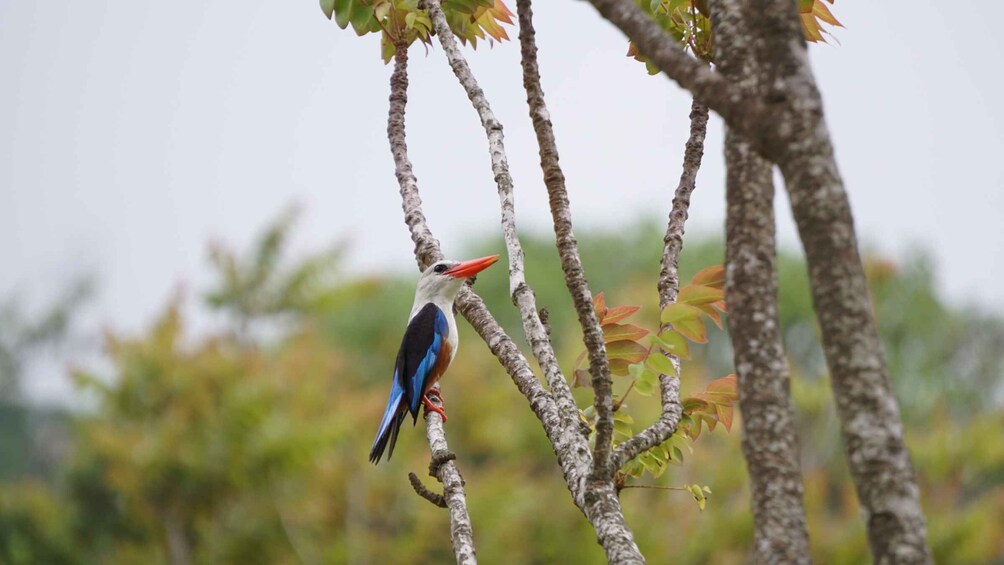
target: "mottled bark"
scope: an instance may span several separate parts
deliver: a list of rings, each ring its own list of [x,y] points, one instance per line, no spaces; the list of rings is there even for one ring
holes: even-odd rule
[[[407,46],[402,44],[397,47],[395,54],[395,64],[390,81],[391,89],[388,123],[388,136],[395,165],[395,172],[399,182],[405,216],[415,244],[415,254],[421,270],[430,263],[443,258],[438,243],[433,237],[426,224],[417,187],[417,182],[407,152],[405,122],[408,83],[407,70],[408,57]],[[451,529],[451,540],[458,564],[471,565],[477,564],[471,522],[467,507],[463,481],[454,462],[450,460],[436,466],[436,477],[444,486],[444,498],[450,513]],[[441,460],[449,451],[442,420],[439,414],[430,411],[426,416],[427,437],[434,461]]]
[[[501,124],[494,115],[486,98],[458,47],[441,8],[439,0],[425,0],[423,5],[428,11],[438,38],[451,67],[477,113],[488,138],[489,150],[500,201],[502,230],[509,258],[510,292],[514,303],[520,312],[525,333],[537,360],[545,375],[562,423],[561,439],[572,439],[570,432],[578,429],[578,412],[566,380],[560,371],[547,331],[540,318],[533,292],[525,280],[523,253],[516,230],[512,179],[508,169]],[[575,440],[581,447],[554,444],[556,454],[566,449],[577,452],[580,456],[577,461],[559,459],[574,500],[590,521],[609,560],[616,563],[644,563],[643,558],[624,519],[611,480],[594,479],[596,467],[583,437],[577,434]],[[597,445],[609,445],[612,426],[611,418],[608,431],[597,425]]]
[[[432,462],[431,471],[444,487],[443,497],[450,514],[450,524],[451,540],[457,563],[463,565],[473,565],[477,563],[471,520],[468,512],[463,480],[454,461],[454,457],[448,448],[441,415],[433,411],[426,411],[425,417],[427,438],[430,446]],[[432,396],[430,401],[442,408],[442,403],[438,396]]]
[[[540,78],[532,16],[532,0],[517,0],[517,6],[524,88],[527,93],[527,102],[539,149],[540,162],[549,199],[549,203],[561,266],[583,333],[583,339],[588,353],[597,421],[596,427],[597,433],[593,456],[595,479],[610,480],[616,468],[609,464],[613,427],[612,379],[606,354],[604,337],[593,303],[593,298],[585,276],[572,226],[571,212],[563,173],[560,166],[555,138]]]
[[[675,302],[679,291],[678,263],[685,231],[685,223],[688,217],[691,194],[696,187],[696,179],[703,157],[708,117],[708,107],[694,99],[690,114],[690,132],[685,147],[681,177],[675,191],[664,238],[664,248],[660,263],[660,275],[658,283],[660,310]],[[679,356],[664,352],[676,370],[676,375],[659,374],[661,414],[655,423],[618,446],[614,455],[615,465],[621,466],[641,453],[662,443],[675,433],[682,414],[679,395],[680,389],[679,377],[681,366]],[[671,324],[661,326],[660,331],[670,330]]]
[[[765,73],[760,82],[768,88],[763,99],[744,97],[741,87],[687,59],[682,49],[630,0],[590,0],[591,4],[637,44],[641,53],[719,114],[762,155],[777,163],[783,174],[807,258],[815,308],[818,314],[851,473],[867,520],[869,542],[876,563],[929,563],[931,558],[926,539],[926,523],[919,504],[919,490],[905,444],[897,403],[891,391],[884,355],[874,321],[847,196],[833,156],[833,150],[823,116],[821,99],[808,63],[795,0],[770,0],[754,5],[743,3],[755,51]]]
[[[562,414],[571,411],[559,409],[559,403],[566,402],[578,413],[563,375],[557,370],[551,377],[552,392],[545,390],[533,373],[527,360],[487,309],[479,296],[469,288],[463,288],[456,301],[457,309],[478,333],[510,376],[520,392],[527,398],[530,408],[540,421],[552,446],[574,502],[583,512],[594,527],[611,563],[643,563],[634,542],[625,543],[625,527],[616,496],[610,490],[596,489],[597,496],[586,496],[590,491],[589,480],[592,467],[592,455],[585,437],[579,431],[578,420],[569,426]],[[404,141],[404,109],[407,81],[406,76],[392,77],[392,84],[404,85],[392,91],[392,106],[400,114],[391,116],[388,132],[400,185],[405,219],[416,248],[416,258],[421,269],[442,256],[439,246],[427,225]],[[538,340],[535,353],[543,346],[550,347],[550,342]],[[397,53],[397,62],[403,55]],[[562,385],[566,392],[561,394]]]
[[[784,176],[792,208],[806,255],[814,304],[822,332],[822,339],[851,473],[867,520],[868,535],[873,557],[877,564],[926,563],[933,561],[926,540],[926,522],[919,503],[919,490],[904,438],[898,404],[893,394],[883,350],[876,327],[848,198],[838,171],[823,114],[822,101],[809,65],[795,0],[772,0],[746,14],[754,33],[754,48],[762,65],[761,84],[770,85],[766,100],[783,114],[776,127],[785,130],[790,142],[770,148]]]
[[[746,139],[729,128],[725,140],[727,214],[726,219],[726,299],[729,306],[729,328],[739,386],[739,405],[742,416],[743,451],[750,477],[752,511],[754,519],[754,560],[758,563],[811,563],[803,499],[803,487],[799,461],[798,441],[787,366],[782,342],[778,312],[772,164],[756,154]],[[719,70],[754,96],[761,94],[756,77],[756,65],[738,0],[709,0],[715,34],[716,63]]]

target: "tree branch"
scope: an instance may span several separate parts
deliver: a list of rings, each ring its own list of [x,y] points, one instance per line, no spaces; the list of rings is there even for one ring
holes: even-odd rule
[[[406,44],[396,46],[394,70],[390,79],[391,90],[388,123],[388,137],[395,163],[395,171],[399,182],[405,215],[415,246],[416,259],[421,270],[429,263],[442,258],[438,242],[433,237],[426,224],[417,187],[417,181],[408,158],[405,131],[405,116],[408,83],[407,72],[408,53]],[[454,462],[450,460],[437,466],[436,478],[445,486],[443,498],[450,512],[451,530],[451,540],[458,564],[471,565],[477,564],[471,521],[467,508],[463,481]],[[449,451],[442,420],[437,412],[426,413],[426,430],[433,461],[441,460]],[[437,399],[432,402],[442,402]]]
[[[743,450],[750,476],[754,533],[754,561],[761,563],[810,563],[810,557],[798,447],[787,365],[782,342],[778,312],[772,164],[760,157],[740,135],[728,128],[725,143],[727,174],[726,265],[726,300],[729,305],[729,326],[739,387],[739,405],[742,416]],[[710,0],[709,5],[715,32],[716,63],[720,72],[735,80],[753,96],[761,94],[749,34],[737,0]]]
[[[919,505],[919,491],[904,439],[898,406],[892,393],[883,352],[876,329],[847,196],[833,156],[833,150],[823,116],[822,103],[808,61],[795,0],[768,0],[745,12],[764,75],[759,82],[768,88],[764,99],[747,98],[736,84],[687,60],[681,48],[630,0],[589,0],[602,14],[624,32],[647,58],[723,117],[729,127],[748,141],[762,155],[778,164],[785,178],[793,213],[806,254],[815,308],[819,319],[844,441],[858,496],[867,515],[869,539],[875,563],[930,563],[931,555],[927,543],[926,522]]]
[[[426,0],[423,5],[427,10],[450,65],[477,112],[488,137],[493,172],[497,183],[502,215],[502,227],[509,257],[510,291],[514,302],[521,314],[525,334],[546,377],[562,423],[561,432],[549,431],[549,436],[556,433],[561,441],[570,441],[567,445],[555,443],[554,448],[574,500],[592,524],[610,563],[644,563],[643,558],[623,517],[612,480],[599,478],[590,470],[595,467],[584,437],[578,434],[578,411],[567,383],[558,366],[550,340],[537,310],[533,293],[525,281],[523,252],[516,231],[512,184],[504,148],[502,128],[459,49],[440,6],[440,0]],[[578,456],[573,459],[562,456],[571,452]],[[598,428],[597,445],[601,445]]]
[[[471,520],[468,512],[463,480],[454,462],[455,456],[449,451],[445,436],[442,417],[439,413],[427,410],[425,416],[427,437],[431,451],[432,463],[430,467],[430,474],[436,477],[444,486],[443,499],[450,513],[451,539],[457,563],[461,565],[473,565],[477,563]],[[434,395],[429,398],[431,402],[441,408],[442,403],[439,397]],[[438,383],[433,387],[438,391]]]
[[[927,543],[926,523],[919,501],[919,490],[904,438],[897,400],[893,395],[884,354],[875,323],[863,265],[859,254],[849,201],[833,155],[833,149],[823,115],[822,102],[808,60],[795,0],[771,0],[744,14],[751,24],[762,73],[760,84],[771,85],[766,99],[783,111],[773,127],[788,132],[789,142],[769,148],[784,175],[794,217],[806,254],[814,304],[820,323],[823,343],[849,464],[860,502],[866,514],[870,545],[875,563],[930,563],[932,559]]]
[[[595,311],[592,294],[585,277],[573,229],[569,202],[563,173],[561,169],[552,125],[546,105],[540,78],[532,16],[532,0],[517,0],[523,81],[530,113],[539,148],[540,162],[549,199],[557,246],[565,281],[577,313],[589,359],[597,418],[597,433],[593,457],[593,473],[597,479],[609,479],[617,469],[609,463],[613,428],[612,382],[602,329]]]
[[[548,384],[559,410],[559,415],[566,426],[578,418],[578,412],[567,383],[561,372],[551,344],[537,311],[534,294],[525,279],[524,266],[524,254],[516,231],[512,180],[508,167],[503,141],[502,126],[493,113],[483,92],[477,83],[457,45],[438,0],[426,0],[423,5],[429,13],[437,36],[444,50],[450,65],[477,112],[487,135],[493,171],[497,185],[501,209],[501,220],[503,235],[507,249],[509,268],[510,294],[521,315],[524,331]]]
[[[681,177],[675,192],[664,238],[664,248],[658,285],[660,310],[675,302],[679,289],[678,262],[683,243],[684,228],[688,215],[691,195],[696,186],[696,179],[703,156],[708,117],[708,107],[694,99],[690,115],[690,134],[686,143]],[[659,374],[661,413],[656,422],[620,445],[614,455],[615,465],[621,466],[640,454],[662,443],[675,433],[682,414],[682,408],[679,397],[680,385],[678,376]],[[679,356],[665,353],[679,376],[681,367]],[[661,326],[661,332],[670,329],[671,324]]]

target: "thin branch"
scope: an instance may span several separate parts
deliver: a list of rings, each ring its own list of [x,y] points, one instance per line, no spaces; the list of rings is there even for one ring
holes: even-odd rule
[[[584,481],[586,472],[582,470],[583,452],[588,459],[588,447],[577,431],[577,427],[569,428],[563,425],[554,399],[535,377],[526,358],[488,310],[481,298],[470,288],[464,287],[455,302],[458,310],[477,332],[510,376],[519,391],[527,398],[530,408],[542,423],[545,432],[554,449],[568,485],[577,485]],[[405,142],[404,116],[407,82],[406,66],[402,66],[400,75],[392,77],[391,113],[388,132],[401,192],[405,220],[415,244],[418,265],[421,270],[442,256],[439,245],[427,225]],[[579,508],[583,506],[581,489],[570,487]],[[407,52],[395,56],[395,65],[407,63]]]
[[[540,162],[548,195],[559,255],[567,287],[573,299],[589,357],[595,410],[597,415],[596,436],[593,458],[593,474],[598,478],[610,478],[616,469],[609,464],[613,429],[612,382],[603,333],[593,303],[593,297],[585,277],[575,236],[572,227],[572,220],[564,176],[560,166],[556,142],[541,83],[532,17],[532,0],[517,0],[523,84],[527,94],[527,101],[539,148]]]
[[[517,388],[526,398],[532,411],[541,422],[545,432],[552,445],[558,462],[575,503],[585,513],[585,486],[591,463],[591,456],[586,440],[579,432],[577,421],[571,426],[566,425],[561,416],[554,398],[541,384],[535,376],[527,360],[488,310],[479,296],[466,286],[461,291],[455,303],[458,310],[477,332],[512,379]],[[404,116],[407,83],[405,71],[401,70],[403,75],[392,79],[392,85],[399,85],[392,93],[392,108],[397,114],[392,114],[388,133],[400,183],[405,220],[416,246],[416,256],[420,270],[442,256],[438,244],[427,225],[405,145]],[[407,54],[396,54],[396,65],[403,59],[406,65]]]
[[[408,83],[407,65],[408,61],[408,46],[403,44],[396,47],[394,69],[390,81],[391,91],[387,133],[395,166],[395,174],[399,183],[405,220],[415,246],[414,251],[419,270],[423,270],[429,265],[443,258],[439,243],[428,228],[422,208],[422,203],[418,190],[417,181],[408,154],[405,123]]]
[[[510,294],[521,315],[524,331],[537,361],[544,373],[552,395],[558,407],[563,423],[567,426],[577,418],[577,409],[567,383],[560,370],[554,351],[538,313],[534,295],[525,278],[524,265],[524,254],[516,230],[512,179],[508,169],[501,126],[459,49],[438,0],[427,0],[423,5],[428,11],[434,28],[452,69],[463,87],[477,112],[487,135],[493,172],[496,180],[501,210],[501,223],[508,256],[510,288]]]
[[[690,132],[685,148],[681,177],[675,192],[664,238],[664,249],[661,261],[660,279],[658,283],[660,310],[675,302],[679,289],[678,265],[689,208],[691,195],[696,186],[696,180],[703,156],[708,117],[708,107],[694,99],[690,114]],[[619,468],[640,454],[662,443],[675,433],[682,415],[682,407],[680,403],[680,382],[678,376],[659,374],[661,410],[660,417],[651,426],[619,445],[614,455],[614,463]],[[681,367],[679,356],[664,352],[679,376]],[[663,331],[672,327],[668,324],[661,327]]]
[[[550,340],[537,310],[533,293],[525,281],[523,252],[516,231],[512,184],[504,148],[502,128],[458,47],[444,15],[439,0],[426,0],[423,5],[427,10],[450,65],[477,112],[488,138],[493,172],[497,183],[502,215],[502,229],[509,257],[510,293],[522,317],[524,332],[545,375],[552,395],[558,406],[562,427],[558,439],[568,444],[553,444],[574,501],[592,524],[609,561],[615,563],[645,563],[623,518],[612,479],[596,475],[585,438],[579,434],[577,410],[568,385],[558,366]],[[571,450],[567,455],[561,452],[565,449]]]
[[[395,170],[400,186],[406,219],[416,246],[415,255],[421,269],[425,263],[442,258],[438,243],[433,237],[426,224],[417,188],[417,181],[408,158],[405,134],[405,116],[408,83],[407,72],[408,53],[406,44],[398,44],[395,54],[395,66],[390,80],[391,90],[388,123],[388,137],[395,163]],[[449,508],[451,527],[451,539],[458,564],[473,565],[477,563],[470,517],[467,508],[463,482],[453,460],[438,467],[437,479],[444,485],[444,500]],[[449,452],[442,420],[439,414],[432,412],[426,414],[427,437],[434,460]]]
[[[451,532],[451,539],[457,563],[461,565],[473,565],[477,563],[471,520],[468,512],[463,480],[454,461],[455,457],[449,449],[447,444],[441,415],[433,411],[426,411],[425,417],[427,437],[432,452],[432,462],[429,472],[442,483],[444,488],[443,498],[450,514]],[[430,396],[431,402],[442,409],[442,402],[438,396]],[[438,391],[438,384],[433,387]]]
[[[425,499],[434,505],[443,508],[447,508],[448,506],[443,495],[430,490],[424,485],[419,477],[413,472],[409,472],[409,481],[416,494]]]
[[[794,409],[778,314],[774,204],[772,164],[756,154],[745,138],[728,128],[725,141],[727,214],[726,223],[726,299],[730,306],[729,326],[739,387],[739,407],[742,415],[743,451],[750,477],[752,511],[754,518],[754,560],[758,562],[811,563]],[[753,96],[761,94],[756,62],[749,40],[749,31],[737,0],[711,0],[709,4],[716,36],[716,63],[720,72],[734,79]]]

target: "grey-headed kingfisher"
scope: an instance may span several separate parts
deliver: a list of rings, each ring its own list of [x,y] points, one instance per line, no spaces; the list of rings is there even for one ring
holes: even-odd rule
[[[420,276],[413,306],[397,357],[389,398],[369,455],[370,462],[377,463],[388,448],[388,461],[392,455],[401,425],[409,411],[413,417],[413,423],[417,422],[419,407],[423,402],[427,409],[438,412],[446,422],[445,412],[430,401],[428,395],[439,395],[438,390],[431,390],[452,362],[458,347],[457,327],[453,311],[453,304],[465,281],[495,263],[499,259],[497,255],[462,262],[449,260],[439,261],[428,267]]]

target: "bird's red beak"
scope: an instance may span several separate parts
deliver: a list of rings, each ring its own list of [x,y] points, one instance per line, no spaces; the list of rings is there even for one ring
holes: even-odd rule
[[[473,276],[497,262],[499,258],[498,254],[471,260],[464,261],[443,273],[458,279],[468,278]]]

